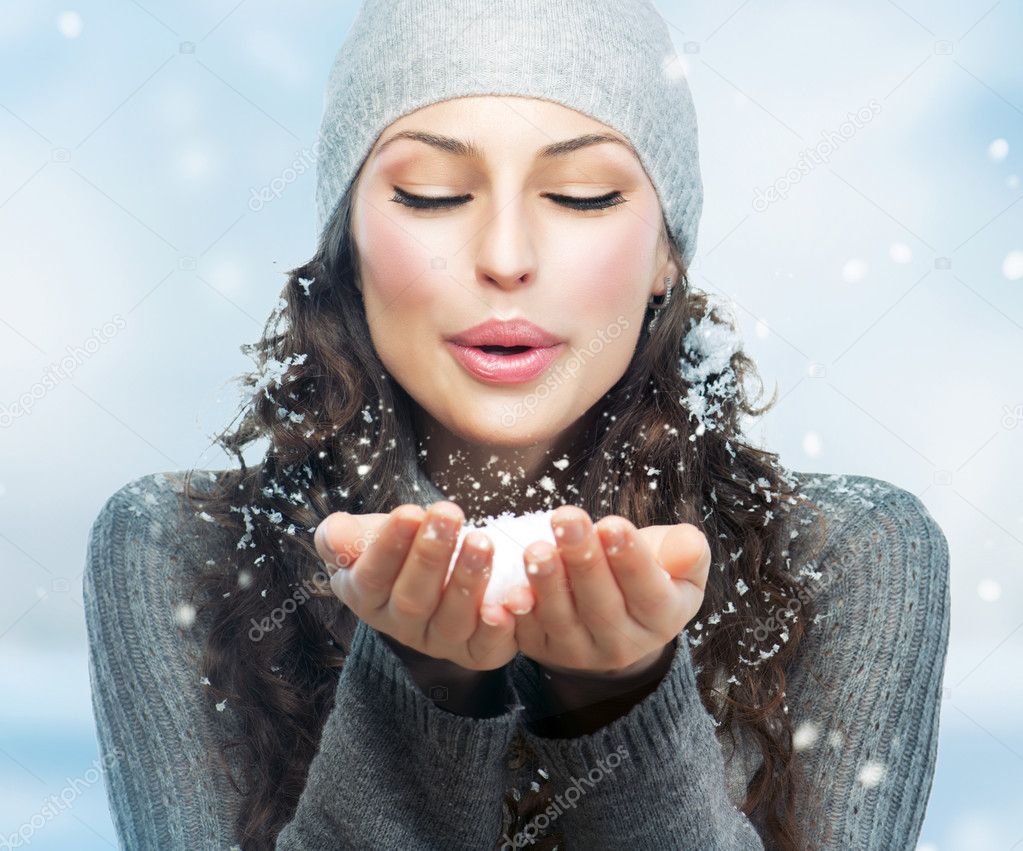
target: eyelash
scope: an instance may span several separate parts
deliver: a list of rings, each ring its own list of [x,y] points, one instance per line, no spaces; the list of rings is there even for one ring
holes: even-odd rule
[[[445,209],[459,206],[471,199],[471,195],[431,198],[411,194],[394,186],[395,194],[390,200],[414,209]],[[578,198],[550,193],[545,195],[563,206],[583,211],[600,210],[607,209],[627,202],[618,190],[605,195],[589,198]]]

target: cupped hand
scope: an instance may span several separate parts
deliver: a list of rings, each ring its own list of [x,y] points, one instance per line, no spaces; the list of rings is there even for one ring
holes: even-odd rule
[[[576,506],[562,506],[550,516],[557,544],[534,542],[523,552],[529,585],[509,590],[505,604],[516,616],[515,638],[521,652],[552,672],[574,676],[629,677],[655,665],[664,655],[666,647],[697,614],[703,600],[712,555],[705,535],[694,524],[656,525],[638,530],[628,519],[611,514],[593,525],[587,512]],[[564,530],[574,522],[582,527],[577,540]]]
[[[449,582],[444,583],[465,516],[456,504],[446,500],[433,503],[426,510],[412,503],[398,506],[388,514],[366,514],[332,513],[319,524],[314,535],[315,547],[331,573],[330,586],[334,593],[357,617],[406,648],[437,659],[447,659],[465,669],[480,671],[499,668],[516,656],[515,619],[503,606],[480,607],[492,566],[493,546],[485,534],[476,530],[466,534]]]

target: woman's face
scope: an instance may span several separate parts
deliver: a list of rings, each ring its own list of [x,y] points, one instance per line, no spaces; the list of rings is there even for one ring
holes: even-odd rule
[[[385,367],[428,416],[462,440],[477,445],[510,448],[552,443],[582,417],[624,373],[636,346],[649,297],[664,294],[664,276],[678,274],[662,234],[662,213],[656,192],[628,143],[602,142],[545,151],[550,146],[597,133],[625,140],[604,124],[559,104],[532,98],[487,96],[455,99],[429,105],[394,122],[381,135],[360,172],[354,192],[352,225],[360,262],[359,281],[373,343]],[[450,338],[488,320],[529,320],[561,343],[550,351],[526,353],[509,360],[451,343]],[[605,209],[575,209],[570,199],[610,199]],[[410,196],[452,200],[434,209],[418,208]],[[405,132],[428,135],[418,138],[398,137]]]

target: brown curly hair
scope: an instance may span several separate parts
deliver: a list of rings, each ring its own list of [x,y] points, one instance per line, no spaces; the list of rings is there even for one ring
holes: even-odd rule
[[[196,478],[188,470],[184,484],[190,503],[240,539],[229,564],[209,565],[196,579],[193,598],[210,623],[201,666],[215,698],[228,698],[237,715],[239,734],[220,749],[221,764],[242,800],[235,819],[236,836],[246,851],[272,848],[279,831],[293,817],[346,656],[340,640],[342,607],[327,586],[311,533],[330,512],[388,512],[403,502],[401,484],[419,447],[413,428],[414,401],[385,370],[372,344],[357,280],[358,258],[350,226],[353,186],[327,224],[313,260],[293,269],[257,343],[243,346],[258,368],[239,377],[250,395],[233,422],[214,439],[239,462],[239,469]],[[758,826],[767,848],[807,848],[794,808],[798,776],[790,721],[784,709],[786,674],[815,610],[797,575],[786,568],[790,527],[781,521],[794,505],[814,507],[777,463],[777,456],[742,442],[738,416],[760,416],[776,402],[753,408],[744,384],[757,370],[738,347],[708,360],[698,338],[735,329],[688,280],[679,249],[665,226],[662,236],[683,273],[654,333],[644,327],[627,371],[603,397],[584,444],[593,450],[571,461],[581,487],[575,502],[595,518],[618,514],[639,526],[692,522],[704,531],[714,555],[703,604],[688,628],[701,699],[717,723],[718,734],[733,734],[732,722],[750,731],[764,756],[749,785],[741,809]],[[551,801],[550,782],[534,791],[506,793],[504,832],[513,836]],[[297,583],[313,589],[308,602],[258,642],[248,640],[249,625],[283,602]],[[247,467],[242,450],[261,437],[270,441],[260,464]],[[241,748],[244,789],[230,773],[225,756],[233,748]],[[552,830],[536,840],[535,848],[564,848],[564,837]],[[509,763],[521,766],[535,756],[516,738]],[[714,677],[731,675],[725,692]],[[656,489],[650,488],[650,470],[658,471]],[[742,582],[754,593],[736,593]]]

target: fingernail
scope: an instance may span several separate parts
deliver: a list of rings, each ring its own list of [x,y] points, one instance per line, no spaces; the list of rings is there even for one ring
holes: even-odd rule
[[[330,554],[336,556],[336,551],[330,543],[327,533],[328,529],[327,528],[330,523],[330,515],[321,522],[317,528],[317,532],[324,547]]]
[[[508,598],[511,592],[509,592],[505,598],[504,604],[513,614],[520,615],[528,614],[533,608],[532,602],[513,604],[515,603],[509,603]]]
[[[490,545],[486,538],[479,539],[474,536],[471,540],[467,540],[462,544],[465,550],[464,561],[464,566],[467,572],[474,574],[481,573],[486,563],[490,550]]]
[[[585,536],[585,527],[582,520],[578,518],[574,518],[562,522],[555,525],[554,532],[555,536],[563,543],[569,545],[575,545],[583,541]]]
[[[488,615],[489,609],[488,607],[483,607],[480,611],[480,616],[483,621],[489,625],[494,626],[498,625],[499,621],[491,619]]]
[[[437,512],[431,512],[428,516],[426,522],[426,528],[424,532],[424,538],[440,538],[446,540],[451,540],[458,536],[460,529],[460,524],[457,517]]]
[[[600,527],[600,533],[603,543],[608,554],[613,555],[620,550],[624,543],[624,531],[618,523],[605,525]]]
[[[527,552],[526,566],[527,574],[538,576],[547,576],[553,571],[553,561],[550,557],[549,553],[545,551],[538,555],[531,551]]]

